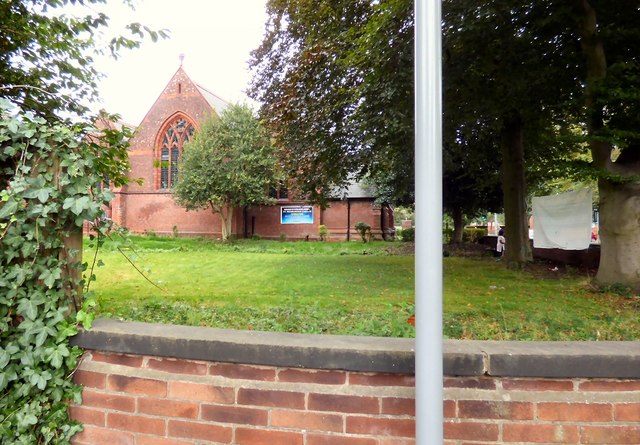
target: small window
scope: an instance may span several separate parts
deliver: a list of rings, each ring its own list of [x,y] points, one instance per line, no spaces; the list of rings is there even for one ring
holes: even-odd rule
[[[274,199],[281,200],[287,200],[288,198],[288,190],[286,186],[284,181],[280,181],[278,185],[276,186],[270,186],[269,191],[269,197]]]
[[[169,184],[169,152],[167,148],[163,148],[161,154],[161,188],[164,189],[168,188]]]

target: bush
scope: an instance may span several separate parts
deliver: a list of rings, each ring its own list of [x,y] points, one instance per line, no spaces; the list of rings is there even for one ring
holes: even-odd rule
[[[371,227],[370,225],[363,222],[357,222],[354,227],[361,237],[363,242],[366,243],[366,242],[371,240],[372,235],[371,231]]]
[[[446,227],[444,228],[443,229],[443,243],[445,244],[449,244],[453,238],[453,234],[454,230],[452,228]]]
[[[325,241],[328,239],[329,231],[326,225],[319,225],[319,237],[321,241]]]
[[[471,227],[469,228],[465,228],[463,232],[463,242],[472,243],[476,243],[482,238],[487,235],[487,228],[477,228]]]
[[[415,228],[414,227],[401,230],[399,236],[400,240],[404,242],[414,242],[415,240]]]

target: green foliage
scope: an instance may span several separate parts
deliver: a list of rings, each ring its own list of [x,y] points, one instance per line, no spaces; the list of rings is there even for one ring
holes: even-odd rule
[[[371,241],[372,234],[370,225],[363,222],[357,222],[354,227],[356,230],[360,235],[363,242],[364,243],[368,242],[366,241]]]
[[[110,19],[95,6],[107,3],[107,0],[62,1],[58,0],[13,0],[0,3],[0,16],[2,24],[2,44],[0,48],[0,95],[24,110],[30,110],[47,117],[58,117],[65,113],[84,115],[88,112],[87,103],[98,98],[96,82],[101,76],[92,63],[94,54],[110,53],[115,58],[123,49],[139,47],[142,37],[147,36],[154,41],[169,36],[165,30],[155,31],[138,23],[130,23],[122,30],[123,35],[114,37],[103,47],[97,47],[97,35],[105,31]],[[67,8],[62,14],[57,11],[71,3],[76,5],[75,9]]]
[[[268,196],[269,186],[277,182],[274,148],[268,135],[248,106],[232,105],[221,114],[220,118],[212,117],[204,123],[193,139],[185,148],[179,176],[179,180],[173,191],[176,201],[189,210],[210,207],[213,212],[221,215],[223,222],[223,239],[227,239],[230,233],[233,208],[263,204],[274,203],[273,199]]]
[[[327,240],[329,235],[329,231],[326,225],[319,225],[319,237],[321,241],[325,241]]]
[[[126,144],[113,133],[100,133],[94,128],[49,123],[44,119],[16,109],[4,99],[0,99],[0,178],[4,187],[0,192],[0,436],[3,444],[68,444],[71,437],[82,428],[68,418],[67,402],[80,400],[80,388],[70,381],[81,351],[69,344],[69,338],[77,332],[76,322],[90,325],[92,316],[88,311],[91,301],[81,302],[81,251],[68,243],[81,232],[84,221],[99,221],[103,207],[114,196],[107,189],[93,187],[108,173],[117,183],[126,181],[120,176],[126,157]],[[125,159],[107,159],[112,153],[120,153]],[[117,139],[123,144],[117,146],[109,145]]]
[[[371,178],[388,200],[411,202],[413,183],[413,138],[412,111],[413,53],[412,2],[407,0],[378,2],[346,0],[309,2],[299,0],[271,1],[267,5],[268,19],[267,32],[261,46],[253,54],[252,66],[254,74],[251,96],[263,105],[260,112],[276,135],[285,172],[312,201],[324,202],[334,189],[352,182],[355,178]]]
[[[416,228],[412,227],[411,228],[401,229],[401,230],[398,236],[403,242],[414,242],[415,240],[415,229]]]
[[[97,82],[100,76],[93,64],[93,55],[108,52],[116,58],[122,49],[137,47],[145,34],[153,40],[167,35],[164,31],[157,32],[136,23],[126,25],[124,35],[115,37],[104,47],[98,47],[97,40],[108,24],[108,17],[94,8],[107,0],[15,0],[0,2],[0,84],[0,440],[3,445],[68,444],[81,425],[69,420],[67,403],[80,401],[80,387],[71,383],[71,378],[81,352],[68,341],[77,332],[77,323],[89,328],[93,318],[91,298],[81,299],[82,284],[86,285],[86,297],[90,296],[89,285],[95,278],[92,265],[85,283],[81,278],[82,269],[80,237],[84,220],[94,221],[96,229],[103,232],[108,229],[100,220],[102,208],[113,197],[110,191],[94,186],[108,179],[115,187],[126,183],[128,140],[132,133],[126,128],[115,130],[114,115],[88,116],[88,105],[98,97]],[[97,122],[96,127],[76,122]]]
[[[447,226],[443,226],[443,244],[450,244],[453,237],[454,229]]]
[[[615,283],[611,284],[603,285],[598,285],[596,288],[599,292],[618,295],[619,296],[627,298],[631,298],[633,297],[637,298],[632,287],[626,284],[620,283]]]
[[[350,335],[396,337],[414,337],[415,329],[406,322],[411,310],[408,304],[387,304],[380,310],[373,313],[365,309],[346,307],[342,305],[324,306],[316,302],[301,307],[294,299],[283,301],[282,305],[275,307],[251,307],[234,304],[215,306],[200,304],[195,307],[187,302],[169,302],[158,299],[152,299],[135,306],[124,308],[117,315],[128,320],[199,326],[223,326],[247,330],[268,331],[315,334]]]
[[[463,242],[474,243],[478,242],[482,237],[487,236],[487,228],[480,228],[468,227],[463,229]]]
[[[394,215],[394,224],[400,226],[403,220],[411,220],[413,225],[415,222],[415,209],[410,207],[402,206],[398,206],[393,209]]]

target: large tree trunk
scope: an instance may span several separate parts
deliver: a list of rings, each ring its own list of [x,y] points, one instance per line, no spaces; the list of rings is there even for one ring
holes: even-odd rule
[[[524,151],[524,124],[518,112],[513,112],[503,117],[503,126],[501,132],[502,166],[505,221],[505,233],[506,243],[505,260],[510,268],[523,268],[527,262],[532,261],[532,251],[528,236],[526,192]]]
[[[454,225],[454,230],[452,236],[451,243],[455,244],[459,244],[463,242],[464,224],[464,217],[463,212],[461,208],[455,208],[452,212],[452,217]]]
[[[602,177],[598,182],[599,196],[601,255],[596,281],[605,284],[622,283],[640,291],[640,185],[637,181],[623,182],[614,182]],[[574,6],[578,16],[578,31],[586,67],[586,85],[585,104],[587,108],[587,122],[590,139],[590,147],[594,165],[607,172],[627,176],[633,176],[640,173],[634,159],[623,159],[626,153],[622,153],[615,164],[611,159],[612,143],[595,137],[605,126],[602,107],[597,105],[598,83],[607,77],[607,64],[606,55],[602,41],[598,35],[597,14],[588,0],[574,0]]]
[[[600,204],[600,219],[601,227],[599,232],[601,241],[601,250],[600,263],[596,278],[599,283],[606,284],[622,283],[640,291],[640,185],[614,183],[604,180],[599,180]]]

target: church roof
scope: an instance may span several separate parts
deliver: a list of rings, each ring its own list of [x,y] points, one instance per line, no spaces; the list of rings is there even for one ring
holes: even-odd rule
[[[229,105],[229,103],[204,87],[199,84],[194,82],[197,88],[202,95],[209,104],[215,111],[219,116]]]

